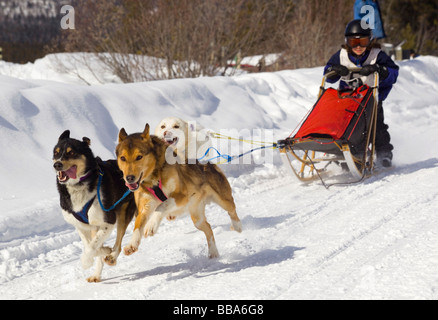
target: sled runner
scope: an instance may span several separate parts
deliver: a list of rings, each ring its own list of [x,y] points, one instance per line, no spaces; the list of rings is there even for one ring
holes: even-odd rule
[[[325,87],[326,79],[332,75],[327,73],[323,78],[317,101],[307,115],[296,133],[283,140],[278,141],[277,145],[284,163],[300,181],[309,181],[319,177],[324,173],[328,173],[328,168],[331,164],[335,164],[348,171],[359,181],[372,172],[374,167],[374,159],[378,97],[378,88],[379,78],[378,73],[374,73],[374,84],[372,88],[358,79],[361,68],[350,69],[350,85],[352,89],[348,91]]]

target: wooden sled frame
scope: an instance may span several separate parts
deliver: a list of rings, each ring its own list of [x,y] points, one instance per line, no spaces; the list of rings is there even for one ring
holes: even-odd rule
[[[279,150],[284,165],[288,170],[292,170],[294,176],[303,182],[313,181],[318,178],[322,180],[322,175],[326,174],[329,165],[334,163],[348,169],[352,176],[360,182],[366,175],[372,173],[374,168],[376,128],[377,122],[378,94],[379,75],[376,71],[374,74],[374,82],[373,91],[374,103],[372,109],[370,121],[370,126],[367,131],[366,142],[362,159],[354,156],[351,151],[349,144],[331,139],[327,139],[327,143],[334,143],[339,150],[334,154],[329,152],[325,153],[319,151],[304,149],[300,147],[300,143],[294,144],[293,140],[286,139],[278,142],[277,146]],[[323,77],[320,91],[318,95],[318,100],[324,92],[327,77],[332,75],[330,72]],[[358,73],[362,68],[350,68],[350,73]]]

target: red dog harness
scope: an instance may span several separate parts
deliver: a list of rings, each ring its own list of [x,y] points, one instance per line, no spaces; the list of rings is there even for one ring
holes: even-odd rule
[[[156,198],[160,201],[163,202],[166,200],[167,200],[167,196],[165,194],[162,189],[162,182],[160,179],[158,187],[157,185],[152,188],[147,188],[148,191]]]

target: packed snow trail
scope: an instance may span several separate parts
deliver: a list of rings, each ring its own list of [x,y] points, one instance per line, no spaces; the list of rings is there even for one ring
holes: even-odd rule
[[[70,230],[31,237],[15,244],[9,243],[7,252],[13,257],[15,248],[22,254],[13,258],[15,268],[9,267],[16,278],[0,285],[5,288],[2,298],[54,299],[76,298],[87,299],[272,299],[435,299],[438,282],[435,272],[438,255],[436,245],[438,238],[436,210],[437,206],[438,189],[422,195],[412,192],[412,181],[421,181],[419,188],[429,185],[438,179],[438,159],[432,159],[419,165],[408,165],[369,179],[366,183],[346,188],[336,188],[326,191],[316,184],[304,188],[281,178],[257,179],[245,190],[237,187],[236,201],[245,231],[240,235],[229,231],[228,217],[218,206],[210,206],[207,215],[212,226],[221,255],[218,260],[208,260],[203,234],[195,229],[188,217],[172,222],[165,221],[157,235],[144,241],[139,252],[130,257],[121,256],[116,267],[105,267],[103,283],[90,285],[83,280],[86,273],[80,267],[79,258],[82,251],[78,237]],[[401,199],[397,204],[387,199],[394,198]],[[124,241],[129,241],[130,231]]]
[[[240,234],[230,231],[228,214],[215,205],[207,206],[206,213],[214,232],[220,256],[217,260],[208,260],[204,235],[195,228],[188,216],[172,222],[164,220],[157,235],[143,240],[138,253],[128,257],[121,254],[115,267],[104,266],[101,283],[89,284],[84,280],[92,270],[81,270],[82,245],[76,231],[62,219],[51,160],[52,149],[62,130],[70,129],[75,138],[90,137],[93,151],[104,159],[113,157],[118,130],[124,126],[129,132],[140,131],[148,121],[153,128],[165,116],[188,118],[216,131],[232,129],[239,133],[252,135],[255,128],[269,129],[268,139],[280,139],[289,135],[315,101],[323,68],[307,69],[225,78],[205,78],[144,83],[85,86],[32,79],[22,79],[0,76],[0,141],[2,149],[0,195],[0,299],[380,299],[437,299],[438,231],[438,149],[433,147],[438,133],[438,57],[422,57],[416,60],[401,62],[400,79],[384,105],[386,118],[395,147],[394,168],[381,172],[359,184],[331,187],[328,191],[318,181],[303,185],[293,179],[281,165],[277,151],[255,154],[249,164],[223,166],[231,184],[244,231]],[[130,224],[123,243],[129,242],[134,227]],[[5,62],[0,62],[0,72],[4,71]],[[113,245],[114,233],[107,244]],[[7,64],[8,70],[14,69],[14,65]],[[54,73],[53,78],[63,77]]]

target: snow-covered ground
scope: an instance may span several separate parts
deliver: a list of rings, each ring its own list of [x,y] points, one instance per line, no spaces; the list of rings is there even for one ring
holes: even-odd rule
[[[215,234],[220,256],[218,260],[208,260],[204,234],[194,228],[189,216],[169,223],[166,219],[155,236],[143,240],[138,253],[128,257],[121,254],[116,267],[104,266],[102,283],[90,284],[85,281],[91,270],[82,270],[80,263],[82,245],[76,231],[63,220],[59,206],[51,155],[58,136],[67,128],[75,138],[90,137],[94,153],[104,158],[113,158],[118,131],[123,126],[129,133],[141,131],[147,121],[154,128],[163,117],[175,116],[194,121],[214,131],[274,141],[288,136],[315,101],[321,79],[322,67],[224,78],[204,78],[129,84],[81,85],[79,79],[57,72],[46,58],[24,66],[0,63],[0,299],[438,299],[438,149],[435,144],[438,133],[438,57],[426,57],[400,63],[400,78],[384,106],[394,146],[394,167],[355,185],[331,187],[328,191],[318,182],[304,185],[294,180],[281,165],[277,151],[261,155],[255,153],[252,164],[222,165],[230,181],[244,231],[240,235],[229,230],[229,217],[219,207],[212,205],[207,208],[207,216]],[[219,144],[219,149],[232,153],[236,146]],[[123,242],[129,242],[133,227],[132,223]],[[237,149],[252,148],[232,141],[238,145]],[[101,77],[114,82],[109,74]],[[108,244],[112,245],[114,234]]]

